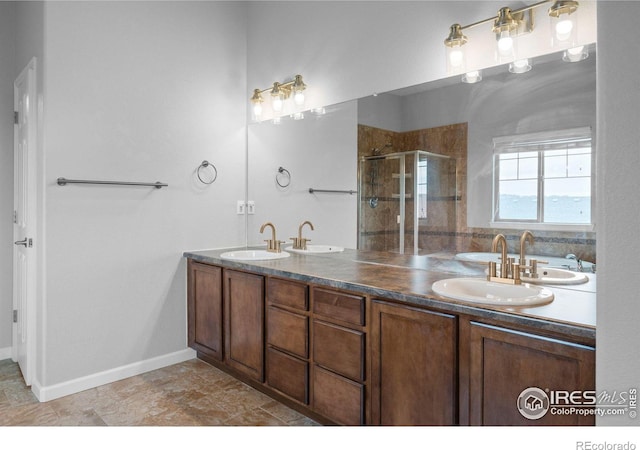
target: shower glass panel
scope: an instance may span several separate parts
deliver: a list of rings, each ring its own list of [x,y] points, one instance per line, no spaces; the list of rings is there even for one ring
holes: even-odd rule
[[[413,254],[425,254],[455,250],[456,214],[456,159],[419,150],[376,156],[361,157],[359,169],[359,224],[358,249]]]

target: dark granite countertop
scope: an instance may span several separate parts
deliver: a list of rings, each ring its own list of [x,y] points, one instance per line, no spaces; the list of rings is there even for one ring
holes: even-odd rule
[[[437,280],[458,277],[483,277],[486,265],[456,260],[453,255],[442,254],[434,255],[404,255],[381,252],[372,252],[346,249],[342,252],[310,255],[292,254],[289,258],[257,261],[234,261],[220,258],[221,253],[233,250],[244,250],[245,247],[184,252],[185,257],[201,262],[250,271],[266,275],[280,276],[340,289],[358,291],[377,298],[434,308],[443,311],[499,320],[506,323],[527,326],[571,336],[595,340],[596,310],[595,275],[589,274],[590,281],[582,285],[572,286],[546,286],[554,292],[555,299],[549,304],[529,307],[508,307],[471,303],[444,298],[432,291],[431,286]]]

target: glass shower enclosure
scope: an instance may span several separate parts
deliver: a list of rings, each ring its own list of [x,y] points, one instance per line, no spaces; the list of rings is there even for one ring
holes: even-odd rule
[[[456,162],[454,158],[419,150],[361,157],[359,163],[358,216],[358,248],[363,250],[384,251],[405,254],[427,254],[455,250],[456,222],[456,206],[458,198],[456,191],[457,179]]]

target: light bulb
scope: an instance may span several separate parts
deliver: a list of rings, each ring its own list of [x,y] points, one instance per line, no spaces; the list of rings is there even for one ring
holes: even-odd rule
[[[505,56],[509,56],[513,49],[513,39],[510,37],[508,32],[502,32],[497,44],[500,55]]]
[[[278,112],[282,111],[283,105],[283,99],[279,96],[275,96],[273,97],[272,98],[272,107],[274,111]]]
[[[563,20],[558,21],[555,27],[555,36],[558,41],[565,41],[570,38],[572,30],[574,25],[572,20],[567,18]]]
[[[461,49],[452,49],[449,54],[449,61],[452,68],[458,68],[462,65],[464,58],[464,57],[463,53]]]
[[[304,105],[305,100],[305,96],[303,92],[301,91],[297,91],[299,92],[295,92],[294,97],[294,102],[297,106],[301,106]]]
[[[261,103],[256,103],[255,105],[254,103],[253,112],[255,117],[258,118],[262,115],[262,111],[263,111]]]

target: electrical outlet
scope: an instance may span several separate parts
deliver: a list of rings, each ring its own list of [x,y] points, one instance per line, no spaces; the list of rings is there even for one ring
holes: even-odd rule
[[[247,214],[253,215],[254,213],[255,215],[255,201],[248,201],[247,206]]]
[[[237,214],[240,215],[244,215],[245,213],[246,207],[245,209],[245,204],[244,200],[238,200],[237,203]]]

